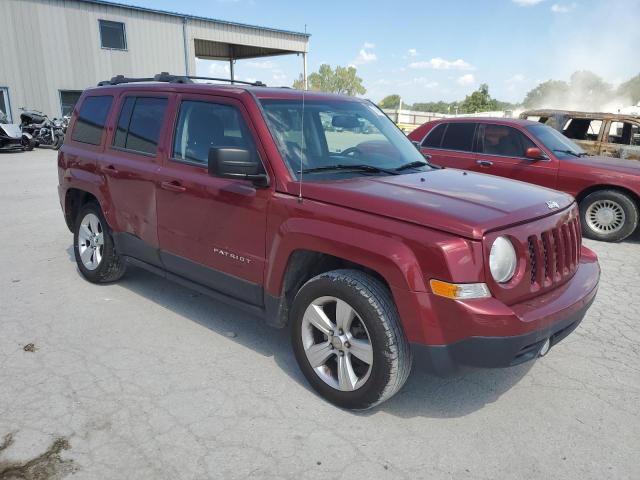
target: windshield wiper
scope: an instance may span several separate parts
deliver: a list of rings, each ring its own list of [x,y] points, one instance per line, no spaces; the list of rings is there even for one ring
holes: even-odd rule
[[[553,152],[564,153],[572,155],[578,158],[580,158],[588,155],[584,152],[582,152],[578,153],[571,150],[565,149],[567,150],[559,149],[553,149]]]
[[[392,175],[398,175],[399,173],[394,170],[390,170],[373,166],[374,165],[358,164],[354,165],[340,164],[334,164],[336,165],[331,165],[308,168],[302,170],[302,173],[311,173],[324,171],[339,170],[352,170],[369,172],[376,173],[386,173]]]
[[[417,168],[427,166],[432,166],[428,163],[423,161],[414,161],[402,165],[396,168],[395,167],[395,171],[400,171],[408,169]]]

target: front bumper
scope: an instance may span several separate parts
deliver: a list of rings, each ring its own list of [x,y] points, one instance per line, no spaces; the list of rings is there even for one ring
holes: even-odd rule
[[[23,149],[22,140],[21,138],[17,138],[0,135],[0,150],[19,150]]]
[[[441,375],[445,375],[454,371],[462,365],[486,368],[497,368],[517,365],[533,359],[537,357],[546,340],[550,339],[550,347],[554,346],[576,329],[581,322],[594,299],[592,298],[588,303],[565,319],[558,322],[549,327],[522,335],[499,337],[469,337],[449,345],[428,345],[412,344],[416,361],[427,364],[434,373]]]
[[[414,322],[409,325],[408,338],[412,344],[417,362],[426,362],[436,374],[446,374],[460,365],[494,368],[515,365],[537,357],[544,342],[549,339],[552,347],[568,335],[579,325],[596,296],[600,273],[596,255],[583,246],[581,261],[575,274],[568,282],[549,292],[514,305],[506,305],[494,298],[463,301],[455,301],[427,293],[413,294],[419,313]],[[400,308],[401,317],[405,318],[406,313]]]

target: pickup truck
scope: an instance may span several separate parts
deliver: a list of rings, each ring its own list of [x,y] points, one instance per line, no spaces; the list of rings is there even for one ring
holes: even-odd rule
[[[194,83],[190,78],[162,74],[148,80],[116,77],[84,92],[76,106],[58,160],[60,204],[72,235],[78,270],[91,283],[117,282],[130,266],[141,267],[260,316],[271,326],[289,329],[296,360],[312,387],[324,398],[343,408],[366,409],[385,401],[401,388],[410,372],[415,351],[440,375],[460,366],[507,367],[540,357],[577,327],[596,295],[600,272],[596,255],[582,244],[578,207],[570,194],[474,172],[438,168],[428,163],[418,150],[372,102],[351,97],[235,83],[229,85]]]

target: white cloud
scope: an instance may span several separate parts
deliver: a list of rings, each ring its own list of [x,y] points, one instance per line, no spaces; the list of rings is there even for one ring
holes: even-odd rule
[[[525,7],[537,5],[545,0],[511,0],[517,5]]]
[[[409,64],[409,68],[418,69],[425,69],[429,68],[439,70],[447,70],[451,69],[464,70],[472,70],[473,66],[467,62],[462,59],[453,60],[453,61],[446,60],[440,57],[435,57],[428,61],[423,61],[413,62]]]
[[[553,4],[550,8],[551,11],[555,13],[567,13],[573,10],[577,7],[577,3],[573,2],[574,3],[566,4]]]
[[[510,84],[523,82],[526,78],[523,74],[519,73],[515,74],[507,79],[506,78],[506,83]]]
[[[215,77],[223,76],[227,78],[230,74],[230,68],[228,63],[213,63],[208,66],[207,72],[208,76]]]
[[[251,61],[247,63],[248,66],[259,69],[272,69],[277,65],[272,61],[267,60],[263,61]]]
[[[457,83],[462,86],[467,86],[472,84],[475,82],[475,78],[473,74],[465,74],[457,79]]]
[[[364,64],[376,61],[377,57],[375,53],[365,50],[365,48],[361,48],[363,49],[360,49],[358,57],[355,59],[353,63],[357,65]]]
[[[363,44],[363,48],[366,49],[373,49],[375,48],[375,44],[370,42],[366,42]]]
[[[416,57],[418,54],[417,50],[414,48],[409,48],[407,52],[410,57]]]

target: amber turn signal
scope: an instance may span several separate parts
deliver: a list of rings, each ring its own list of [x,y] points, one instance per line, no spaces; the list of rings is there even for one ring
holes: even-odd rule
[[[432,292],[437,295],[452,299],[462,300],[466,299],[485,298],[492,296],[486,284],[482,283],[474,283],[456,284],[434,279],[430,279],[430,284]]]

